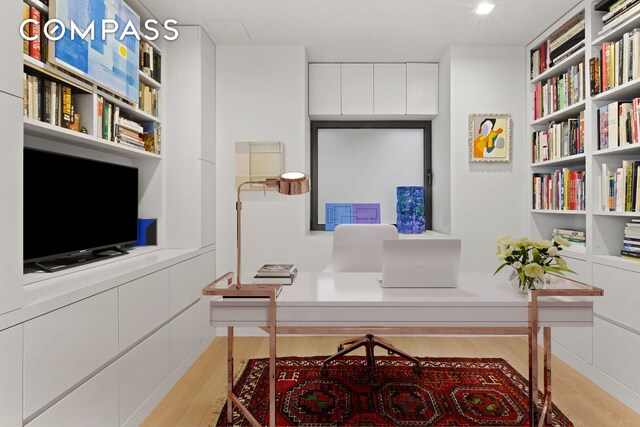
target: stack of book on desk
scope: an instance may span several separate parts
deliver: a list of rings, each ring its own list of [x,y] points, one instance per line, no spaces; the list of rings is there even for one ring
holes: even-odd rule
[[[633,218],[626,226],[624,232],[623,248],[621,251],[621,256],[625,259],[629,260],[640,261],[640,219]]]
[[[291,285],[295,279],[298,271],[294,264],[265,264],[259,269],[254,277],[253,282],[257,284],[274,284]]]

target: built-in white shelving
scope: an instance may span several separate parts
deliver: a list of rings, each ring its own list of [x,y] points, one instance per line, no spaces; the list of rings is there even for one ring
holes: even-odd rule
[[[161,84],[143,72],[139,70],[139,79],[141,83],[143,83],[152,88],[158,89],[161,88]]]
[[[24,0],[25,3],[38,9],[43,12],[48,13],[49,11],[49,6],[45,5],[45,4],[38,0]]]
[[[583,47],[572,54],[566,58],[532,79],[529,83],[534,84],[538,82],[546,80],[552,77],[563,73],[570,67],[579,63],[584,62],[585,48]]]
[[[531,209],[530,213],[537,214],[551,214],[572,215],[584,215],[587,213],[583,210],[558,210],[536,209]]]
[[[594,156],[622,155],[622,154],[627,155],[640,155],[640,144],[627,144],[627,145],[599,150],[594,151],[592,154]]]
[[[573,155],[550,160],[542,162],[533,163],[531,166],[533,168],[554,167],[565,166],[584,165],[585,159],[585,154],[583,153]]]
[[[591,99],[594,101],[606,101],[623,100],[632,97],[638,96],[640,93],[640,78],[638,78],[633,80],[612,88],[606,91],[596,95]]]
[[[577,115],[581,111],[585,109],[586,101],[582,100],[567,107],[542,117],[536,120],[531,123],[532,126],[536,126],[545,125],[553,121],[562,121],[563,119],[570,118]]]

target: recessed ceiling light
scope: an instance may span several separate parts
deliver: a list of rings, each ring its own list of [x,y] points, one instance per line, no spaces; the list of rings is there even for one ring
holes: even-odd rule
[[[476,10],[476,13],[482,15],[486,15],[488,14],[494,9],[495,5],[491,3],[485,2],[481,2],[478,6]]]

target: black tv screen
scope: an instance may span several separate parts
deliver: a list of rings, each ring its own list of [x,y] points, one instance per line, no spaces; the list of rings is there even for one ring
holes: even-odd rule
[[[24,149],[24,263],[52,259],[56,257],[130,243],[137,240],[138,196],[138,172],[136,168],[32,149]]]

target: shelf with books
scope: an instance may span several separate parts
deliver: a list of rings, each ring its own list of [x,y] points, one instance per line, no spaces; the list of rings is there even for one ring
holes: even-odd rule
[[[46,75],[52,78],[81,90],[87,93],[93,93],[94,87],[89,83],[79,79],[60,69],[53,66],[48,63],[44,63],[33,58],[27,55],[23,55],[24,66],[27,68]]]
[[[594,210],[593,215],[598,216],[602,216],[623,217],[632,217],[630,218],[640,217],[640,212],[628,212],[606,211],[595,211]]]
[[[49,6],[38,0],[23,0],[24,2],[25,3],[38,9],[43,12],[48,13],[49,11]]]
[[[140,70],[139,71],[139,76],[140,82],[146,84],[146,85],[155,89],[159,89],[161,88],[161,84]]]
[[[549,122],[562,120],[565,119],[570,118],[586,108],[586,101],[582,100],[563,109],[547,115],[540,118],[536,120],[531,123],[532,126],[536,126],[547,125]]]
[[[143,111],[129,103],[103,91],[99,90],[95,92],[100,96],[102,96],[106,100],[111,103],[117,106],[122,110],[129,114],[133,120],[146,121],[160,123],[161,121],[158,117],[154,116]]]
[[[624,154],[625,155],[629,154],[630,155],[640,155],[640,143],[636,143],[634,144],[628,144],[621,146],[608,148],[604,149],[600,149],[592,152],[593,157],[594,156],[620,155]]]
[[[552,77],[567,71],[567,69],[574,65],[584,62],[585,52],[585,48],[583,45],[581,48],[574,52],[569,56],[561,61],[556,63],[552,67],[535,77],[530,80],[531,85],[541,81],[546,80]]]
[[[640,95],[640,77],[635,79],[614,87],[606,91],[600,93],[592,97],[592,101],[596,102],[601,101],[613,101],[619,99],[625,99],[633,97]]]
[[[28,118],[24,118],[24,131],[26,135],[66,144],[88,148],[98,151],[114,154],[124,157],[134,159],[161,159],[161,155],[159,155],[123,145],[101,139],[92,135],[82,133],[63,128]]]
[[[573,166],[584,165],[586,157],[584,153],[580,153],[574,155],[568,156],[546,161],[531,164],[531,168],[541,168],[551,166]]]
[[[542,209],[532,209],[529,211],[533,214],[551,214],[574,215],[586,215],[586,211],[584,210],[574,210]]]
[[[636,27],[640,26],[640,12],[637,12],[622,21],[618,24],[604,31],[599,30],[596,35],[598,37],[594,37],[592,41],[592,46],[599,46],[604,42],[614,40],[620,38],[624,33],[634,29]],[[595,19],[599,19],[596,16]]]
[[[586,248],[584,247],[576,246],[572,246],[568,248],[567,248],[562,251],[561,255],[564,256],[575,259],[583,260],[583,261],[587,259],[587,255]]]

